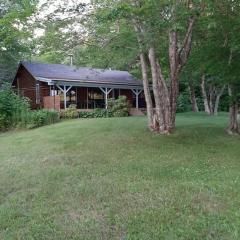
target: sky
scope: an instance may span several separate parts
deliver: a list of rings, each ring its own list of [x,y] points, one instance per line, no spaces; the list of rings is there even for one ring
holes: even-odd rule
[[[52,13],[57,9],[59,5],[62,6],[66,5],[66,1],[67,3],[67,7],[72,7],[76,4],[81,3],[90,3],[90,0],[54,0],[40,0],[39,2],[39,6],[40,8],[43,4],[50,3],[45,9],[38,14],[38,18],[42,19],[46,18],[46,16]],[[36,37],[40,37],[40,36],[44,35],[44,29],[40,29],[40,28],[35,30],[35,35]],[[62,19],[63,17],[64,19],[64,15],[62,15]],[[60,17],[61,19],[61,16],[59,16]]]
[[[65,0],[66,1],[62,0],[53,0],[55,1],[50,1],[52,2],[51,4],[44,14],[53,12],[56,8],[56,6],[61,5],[65,2],[67,1]],[[88,3],[91,1],[89,0],[68,0],[68,3],[70,7],[77,3]],[[39,2],[39,6],[40,6],[48,2],[51,2],[48,0],[40,0]]]

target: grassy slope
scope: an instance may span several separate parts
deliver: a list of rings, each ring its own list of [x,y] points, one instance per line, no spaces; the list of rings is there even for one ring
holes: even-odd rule
[[[240,239],[240,138],[227,136],[223,130],[227,122],[226,116],[215,118],[209,118],[202,115],[183,114],[178,116],[178,129],[174,135],[166,137],[158,136],[148,132],[146,128],[146,119],[142,117],[134,118],[110,119],[74,120],[30,131],[0,134],[0,239],[58,239],[145,239]]]

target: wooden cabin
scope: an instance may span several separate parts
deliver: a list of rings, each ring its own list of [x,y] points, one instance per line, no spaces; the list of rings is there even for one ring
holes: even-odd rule
[[[136,79],[129,73],[125,71],[121,71],[101,69],[96,69],[84,67],[77,68],[77,67],[59,64],[46,64],[30,62],[20,62],[16,75],[12,84],[19,95],[26,97],[30,99],[31,109],[38,109],[43,108],[59,110],[68,108],[69,105],[76,104],[78,109],[82,109],[107,108],[108,98],[117,98],[122,95],[127,97],[129,104],[132,108],[145,108],[145,103],[142,82]]]

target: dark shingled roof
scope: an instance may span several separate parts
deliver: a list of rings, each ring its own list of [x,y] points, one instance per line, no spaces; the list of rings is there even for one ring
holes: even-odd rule
[[[52,80],[66,81],[70,82],[71,81],[77,81],[85,83],[85,82],[90,83],[99,83],[124,85],[137,86],[142,86],[141,81],[135,79],[131,74],[126,71],[107,70],[101,69],[96,69],[84,67],[76,68],[78,67],[72,67],[67,65],[57,64],[47,64],[28,62],[20,62],[35,78],[44,78]]]

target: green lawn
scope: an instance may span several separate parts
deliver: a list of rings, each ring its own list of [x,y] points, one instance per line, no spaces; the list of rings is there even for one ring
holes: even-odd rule
[[[82,240],[105,239],[131,240],[174,239],[217,239],[240,239],[240,137],[226,136],[224,129],[227,125],[227,114],[216,118],[210,118],[200,114],[179,114],[177,122],[177,130],[173,135],[165,137],[150,133],[146,128],[146,117],[138,117],[107,119],[72,120],[34,130],[4,133],[0,135],[0,239],[26,240],[31,239],[41,240],[84,239]]]

